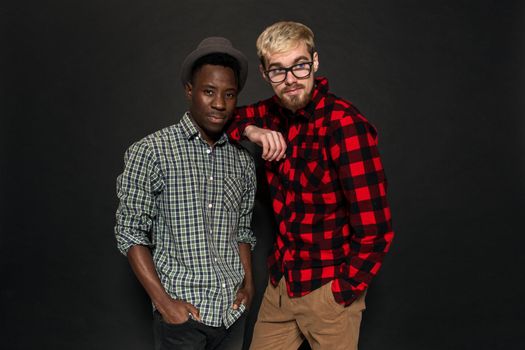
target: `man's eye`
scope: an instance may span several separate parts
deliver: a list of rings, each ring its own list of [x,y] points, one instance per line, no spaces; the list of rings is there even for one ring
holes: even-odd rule
[[[286,73],[287,72],[283,69],[273,69],[275,70],[271,70],[268,72],[268,76],[271,78],[279,78],[285,75]]]
[[[300,63],[295,65],[291,68],[294,70],[299,70],[308,69],[308,64],[304,63]]]
[[[275,76],[283,74],[285,74],[286,71],[283,69],[272,69],[274,70],[270,70],[269,73],[270,75]]]
[[[204,92],[204,94],[209,96],[213,95],[213,91],[208,89],[205,89]]]
[[[227,98],[232,99],[236,97],[235,93],[227,93],[226,96]]]

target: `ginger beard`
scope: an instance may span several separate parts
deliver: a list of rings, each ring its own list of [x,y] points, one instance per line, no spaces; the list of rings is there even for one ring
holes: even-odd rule
[[[307,91],[307,88],[304,84],[296,83],[290,86],[287,86],[277,94],[281,102],[282,106],[292,111],[296,111],[303,108],[308,104],[311,99],[312,94],[313,90],[313,85],[311,86],[309,91]]]

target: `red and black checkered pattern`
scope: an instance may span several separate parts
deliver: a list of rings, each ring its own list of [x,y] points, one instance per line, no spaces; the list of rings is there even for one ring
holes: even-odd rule
[[[277,96],[249,106],[240,107],[230,130],[230,137],[239,140],[246,126],[253,125],[280,131],[286,139],[288,147],[285,160],[278,162],[266,162],[266,173],[272,197],[273,207],[279,230],[273,252],[268,259],[271,281],[275,286],[284,274],[287,282],[289,296],[302,296],[333,280],[332,289],[336,300],[342,304],[349,305],[369,284],[378,271],[393,238],[390,211],[386,196],[387,185],[378,149],[375,129],[352,104],[328,92],[328,81],[324,78],[318,78],[311,102],[303,109],[294,114],[278,105]]]

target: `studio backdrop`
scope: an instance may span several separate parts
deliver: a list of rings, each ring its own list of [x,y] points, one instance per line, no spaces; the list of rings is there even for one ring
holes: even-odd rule
[[[131,144],[154,131],[178,122],[187,107],[178,73],[183,59],[205,36],[226,36],[249,57],[249,78],[238,103],[250,103],[269,97],[272,92],[259,73],[254,40],[271,23],[283,19],[303,22],[314,30],[320,63],[318,75],[328,77],[331,91],[353,102],[378,130],[379,146],[389,182],[389,195],[396,237],[380,272],[369,289],[361,331],[360,350],[515,349],[525,349],[525,318],[523,273],[525,237],[523,221],[525,192],[524,174],[525,5],[518,1],[240,1],[129,1],[4,1],[0,6],[2,34],[1,62],[0,181],[0,348],[5,349],[152,349],[151,305],[124,257],[118,253],[113,231],[117,203],[115,181],[123,168],[123,153]],[[247,348],[267,277],[265,258],[271,248],[275,231],[263,176],[259,148],[246,144],[256,160],[260,180],[252,226],[259,240],[253,258],[257,295],[251,313],[233,330],[231,349]]]

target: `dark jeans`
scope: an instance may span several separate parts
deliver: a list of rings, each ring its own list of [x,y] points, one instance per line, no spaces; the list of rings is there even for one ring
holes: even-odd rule
[[[190,318],[187,322],[180,324],[168,324],[163,321],[162,316],[155,310],[153,323],[155,347],[156,350],[209,350],[220,349],[220,346],[227,337],[229,332],[224,326],[218,327],[213,327],[205,325]]]

